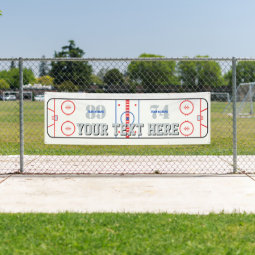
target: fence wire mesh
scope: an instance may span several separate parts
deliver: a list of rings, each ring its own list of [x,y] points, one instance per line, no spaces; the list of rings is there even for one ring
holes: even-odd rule
[[[0,89],[2,93],[0,93],[0,152],[1,157],[0,166],[0,173],[17,172],[19,168],[19,159],[20,149],[19,144],[20,140],[19,131],[19,91],[18,93],[19,85],[19,69],[17,68],[18,62],[14,60],[10,62],[4,62],[0,61],[0,68],[1,72],[0,79]],[[8,72],[13,74],[11,76],[7,75]],[[15,91],[14,93],[10,93],[9,90]]]
[[[233,136],[232,63],[232,59],[210,59],[204,58],[190,59],[186,58],[176,59],[172,58],[116,59],[45,59],[23,59],[23,74],[24,142],[24,173],[41,174],[140,174],[221,174],[233,172]],[[134,145],[130,146],[90,145],[44,145],[44,96],[45,91],[96,93],[172,93],[211,92],[211,143],[207,145]],[[17,59],[0,59],[0,88],[1,92],[0,117],[1,121],[0,138],[1,143],[0,152],[0,174],[20,172],[20,155],[19,103],[22,99],[19,95],[19,72]],[[237,64],[236,72],[237,86],[237,98],[236,102],[237,112],[237,140],[238,152],[237,171],[254,172],[255,168],[255,133],[253,108],[255,76],[255,61],[247,60],[239,60]],[[241,113],[241,106],[246,114]]]

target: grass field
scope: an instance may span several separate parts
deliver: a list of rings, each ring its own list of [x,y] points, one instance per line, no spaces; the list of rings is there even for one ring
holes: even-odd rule
[[[0,236],[1,240],[0,247],[0,254],[62,254],[144,254],[190,254],[232,254],[243,254],[247,255],[251,254],[255,254],[255,215],[237,214],[183,215],[157,214],[115,214],[111,213],[91,214],[64,213],[62,214],[0,214]]]
[[[44,115],[43,102],[24,101],[25,139],[25,154],[44,155],[232,155],[232,117],[223,112],[227,103],[212,102],[211,121],[211,145],[161,146],[84,146],[50,145],[45,145],[43,137],[44,135]],[[19,154],[19,113],[18,102],[0,102],[0,155],[12,155]],[[255,155],[255,131],[254,118],[238,118],[238,153],[245,155]]]

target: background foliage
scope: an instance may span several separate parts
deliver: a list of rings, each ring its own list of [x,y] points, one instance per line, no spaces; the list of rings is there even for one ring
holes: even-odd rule
[[[46,61],[43,55],[39,65],[38,73],[33,73],[33,68],[24,68],[24,84],[33,84],[52,85],[59,91],[105,92],[125,93],[130,92],[141,92],[145,93],[156,92],[181,92],[184,86],[184,91],[197,92],[206,90],[211,91],[218,91],[217,88],[226,87],[231,91],[232,81],[232,70],[226,70],[218,61],[205,61],[210,56],[196,56],[197,61],[185,61],[185,59],[178,61],[164,60],[162,55],[144,53],[139,56],[142,60],[127,62],[126,66],[121,69],[115,67],[109,68],[102,68],[98,71],[96,66],[86,60],[77,62],[69,61],[54,61],[50,63]],[[9,70],[0,70],[0,90],[10,89],[14,90],[19,88],[19,71],[15,62],[11,60]],[[251,82],[255,81],[255,61],[239,61],[237,64],[237,86],[242,82]],[[63,46],[61,50],[54,53],[54,58],[84,58],[85,52],[77,46],[73,40],[70,40],[67,45]],[[155,57],[158,61],[152,61]]]

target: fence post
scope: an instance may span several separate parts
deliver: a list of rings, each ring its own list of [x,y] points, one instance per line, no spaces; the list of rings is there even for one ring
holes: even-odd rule
[[[20,172],[22,173],[24,170],[24,127],[23,110],[23,59],[21,58],[19,58],[19,101],[20,105],[19,106],[20,124]]]
[[[233,173],[236,173],[237,171],[237,119],[236,102],[236,59],[234,56],[232,59],[232,91],[233,109]]]

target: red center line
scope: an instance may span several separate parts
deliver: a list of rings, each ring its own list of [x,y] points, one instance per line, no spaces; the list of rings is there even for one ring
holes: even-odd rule
[[[55,136],[55,98],[54,100],[54,138]]]
[[[202,114],[201,107],[201,98],[200,100],[200,138],[202,136],[201,133],[201,118],[202,120],[201,112]]]
[[[130,104],[129,100],[126,100],[126,134],[127,132],[126,138],[129,138],[129,135],[128,135],[130,128],[129,130],[130,116],[129,112],[130,108]]]

